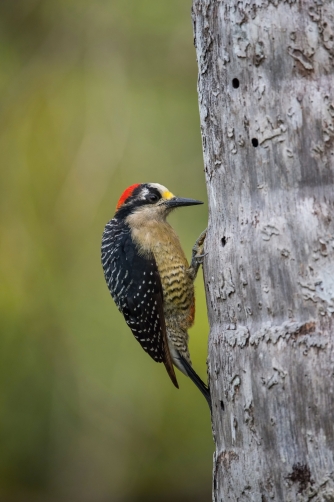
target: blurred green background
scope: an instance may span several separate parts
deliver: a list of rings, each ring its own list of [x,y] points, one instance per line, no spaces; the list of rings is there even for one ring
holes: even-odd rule
[[[197,71],[190,13],[191,0],[0,0],[0,156],[1,253],[0,422],[0,502],[146,502],[211,501],[211,468],[213,447],[209,411],[203,397],[190,381],[178,373],[180,391],[173,387],[163,366],[153,362],[137,343],[115,307],[104,282],[100,260],[100,242],[104,224],[113,216],[115,205],[124,188],[136,182],[159,182],[178,195],[206,200],[196,88]],[[190,344],[194,367],[205,380],[208,328],[201,272],[197,280],[197,317]],[[181,209],[171,217],[189,257],[192,244],[207,224],[206,206]]]

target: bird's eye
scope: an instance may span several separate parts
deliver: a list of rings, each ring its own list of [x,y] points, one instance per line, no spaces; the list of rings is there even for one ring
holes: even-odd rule
[[[159,197],[155,194],[149,194],[148,197],[147,196],[149,202],[154,203],[158,201],[159,199]]]

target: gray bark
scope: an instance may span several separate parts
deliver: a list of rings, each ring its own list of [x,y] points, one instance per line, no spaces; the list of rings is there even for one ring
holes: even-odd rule
[[[329,1],[193,0],[193,19],[199,74],[198,88],[204,159],[209,202],[209,221],[204,268],[210,326],[209,353],[209,376],[213,402],[213,430],[215,443],[213,491],[215,501],[334,501],[334,354],[333,350],[334,272],[334,3]]]

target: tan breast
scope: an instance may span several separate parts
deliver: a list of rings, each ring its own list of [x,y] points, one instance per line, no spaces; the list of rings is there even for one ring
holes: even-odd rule
[[[185,330],[192,325],[194,316],[194,289],[192,281],[187,272],[189,265],[187,260],[181,247],[179,239],[172,227],[165,221],[159,221],[151,220],[145,222],[144,226],[132,225],[132,237],[138,246],[140,251],[144,256],[152,252],[156,261],[162,284],[164,296],[164,311],[167,325],[170,318],[176,319]]]

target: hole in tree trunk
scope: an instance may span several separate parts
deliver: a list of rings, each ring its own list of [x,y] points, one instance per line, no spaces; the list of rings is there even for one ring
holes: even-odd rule
[[[239,79],[237,78],[233,78],[232,80],[232,84],[233,88],[237,89],[238,87],[239,89],[240,82],[239,84]]]

